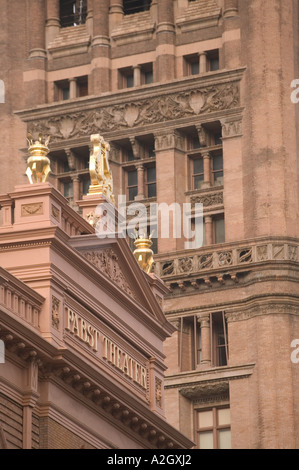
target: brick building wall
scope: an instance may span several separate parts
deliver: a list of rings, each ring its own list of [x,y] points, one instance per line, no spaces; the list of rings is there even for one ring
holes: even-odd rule
[[[137,200],[149,206],[150,202],[204,203],[205,246],[187,251],[181,238],[159,239],[154,269],[171,290],[165,301],[165,314],[178,329],[164,346],[168,368],[165,393],[167,420],[198,443],[198,416],[205,410],[215,413],[229,405],[231,416],[231,444],[233,448],[279,448],[298,447],[299,423],[296,389],[298,378],[297,366],[290,361],[291,341],[299,336],[297,321],[299,304],[298,291],[299,236],[298,185],[299,174],[298,155],[298,107],[290,103],[291,81],[299,77],[298,56],[298,0],[263,2],[259,0],[152,0],[150,9],[124,15],[125,0],[88,1],[86,23],[74,27],[60,28],[58,1],[32,2],[29,10],[27,1],[19,0],[24,16],[19,15],[13,1],[4,1],[0,25],[0,36],[9,44],[0,60],[0,68],[6,87],[6,104],[0,104],[1,172],[8,176],[0,182],[1,191],[11,190],[14,183],[23,183],[25,166],[26,132],[51,134],[51,180],[78,212],[77,202],[87,192],[90,134],[100,132],[111,145],[110,159],[116,195],[129,193],[128,173],[134,173]],[[228,339],[228,359],[220,365],[213,359],[215,340],[213,316],[224,313]],[[156,168],[156,195],[147,198],[147,168]],[[223,158],[223,180],[215,184],[214,161],[220,153]],[[194,327],[201,335],[202,358],[196,364]],[[203,169],[196,187],[195,160],[201,160]],[[88,95],[80,96],[81,82],[87,83]],[[218,445],[219,430],[214,422],[214,446]],[[223,220],[225,229],[218,238],[216,232]],[[7,158],[8,147],[15,157]],[[70,94],[63,100],[63,90]]]
[[[50,418],[40,418],[40,447],[43,449],[94,449],[94,447],[75,434],[70,430]]]

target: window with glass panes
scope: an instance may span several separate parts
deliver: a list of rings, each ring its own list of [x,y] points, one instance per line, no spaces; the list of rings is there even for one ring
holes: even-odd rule
[[[230,408],[228,407],[213,407],[209,409],[196,410],[197,445],[197,448],[202,449],[231,449],[231,429]]]
[[[196,315],[179,317],[179,367],[181,372],[195,370],[202,360],[202,339],[201,324]],[[225,317],[225,313],[222,311],[210,313],[209,318],[210,338],[209,351],[211,366],[222,367],[228,365],[228,339],[227,322]],[[207,354],[207,349],[205,349],[205,354]],[[207,348],[207,343],[204,347]]]
[[[197,190],[195,189],[200,189],[202,184],[204,180],[204,175],[203,158],[197,158],[192,161],[193,170],[192,179],[192,189]]]
[[[224,216],[222,213],[221,215],[215,216],[213,217],[214,237],[214,242],[215,244],[224,243],[225,241],[225,221]]]
[[[64,196],[70,201],[72,199],[73,195],[73,182],[71,181],[64,183]]]
[[[61,27],[68,27],[83,24],[86,22],[87,12],[87,0],[60,0],[59,4],[60,14],[60,21]]]
[[[211,315],[210,325],[211,331],[212,340],[211,344],[212,348],[212,362],[214,365],[219,367],[226,366],[228,362],[228,340],[227,323],[225,317],[224,312],[216,312]]]
[[[138,185],[137,174],[137,170],[132,170],[127,172],[127,195],[129,200],[132,201],[134,200],[138,193]]]
[[[146,170],[146,174],[147,182],[146,180],[147,186],[147,197],[156,197],[156,168],[154,167],[148,167]]]
[[[213,156],[212,161],[212,166],[213,182],[214,186],[218,186],[223,185],[223,158],[222,154],[218,154]]]
[[[213,50],[215,51],[210,51],[208,52],[208,56],[209,70],[211,71],[215,71],[219,70],[219,51],[217,50]]]

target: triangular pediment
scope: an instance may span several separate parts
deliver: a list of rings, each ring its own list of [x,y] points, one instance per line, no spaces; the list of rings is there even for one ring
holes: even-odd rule
[[[122,269],[118,254],[116,252],[112,247],[110,247],[99,249],[85,249],[80,252],[87,260],[89,262],[98,269],[101,273],[105,275],[121,289],[126,293],[133,298],[137,300],[136,294],[130,286],[130,284],[126,278]]]
[[[70,241],[71,246],[76,249],[87,262],[94,267],[114,284],[115,288],[119,290],[138,304],[146,308],[149,313],[163,323],[167,322],[166,321],[162,308],[161,298],[154,291],[151,285],[159,282],[160,288],[165,293],[169,290],[162,285],[162,281],[152,280],[151,276],[142,271],[137,262],[126,240],[122,238],[100,239],[94,234],[81,237],[73,237]]]

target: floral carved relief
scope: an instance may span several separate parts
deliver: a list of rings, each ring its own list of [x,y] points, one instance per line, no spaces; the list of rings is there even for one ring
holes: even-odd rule
[[[100,132],[105,132],[145,125],[164,122],[182,118],[234,108],[240,105],[239,83],[224,83],[181,92],[147,98],[110,106],[105,106],[87,111],[80,111],[29,122],[28,129],[33,136],[37,131],[50,135],[52,141],[56,141],[91,135]]]
[[[119,260],[117,255],[111,248],[106,250],[90,251],[83,251],[82,253],[85,258],[93,265],[97,268],[108,277],[115,283],[125,292],[132,297],[136,298],[127,281],[121,269],[119,264]]]

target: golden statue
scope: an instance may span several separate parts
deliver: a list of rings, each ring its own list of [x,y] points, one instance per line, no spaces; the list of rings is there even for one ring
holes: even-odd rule
[[[89,169],[91,181],[88,194],[101,194],[107,198],[110,202],[115,203],[113,192],[113,182],[112,173],[110,169],[109,164],[108,157],[110,149],[110,145],[106,142],[105,142],[103,137],[98,134],[93,134],[95,135],[91,135],[90,139],[93,144],[92,151],[90,155],[89,165]]]
[[[49,152],[48,144],[50,139],[50,137],[47,138],[43,144],[42,140],[42,136],[40,133],[38,140],[34,141],[32,135],[28,133],[27,141],[29,145],[28,150],[30,156],[27,160],[27,168],[26,173],[28,177],[30,184],[39,183],[45,182],[50,171],[50,161],[47,155]]]
[[[134,256],[138,263],[141,269],[143,269],[148,274],[151,270],[152,265],[154,261],[153,254],[154,254],[151,248],[152,244],[151,237],[150,235],[148,238],[144,235],[145,236],[139,236],[135,238],[134,244],[136,248],[134,251]]]

